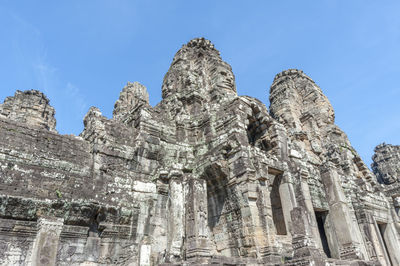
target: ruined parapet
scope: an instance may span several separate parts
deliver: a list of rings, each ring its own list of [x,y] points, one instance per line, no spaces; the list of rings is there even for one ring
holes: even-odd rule
[[[126,86],[122,90],[119,97],[114,106],[113,114],[113,118],[117,120],[121,120],[129,114],[129,112],[133,111],[139,107],[144,105],[145,106],[149,105],[149,95],[145,86],[137,82],[128,82]]]
[[[4,101],[4,103],[0,105],[0,117],[4,117],[11,120],[21,123],[55,132],[56,132],[55,125],[56,127],[55,111],[53,107],[49,104],[49,100],[42,92],[35,90],[31,90],[21,91],[17,90],[14,96],[7,97]]]
[[[375,147],[374,152],[375,152],[372,158],[373,162],[371,167],[376,176],[377,176],[378,182],[385,184],[390,184],[400,182],[400,145],[394,145],[383,143]]]

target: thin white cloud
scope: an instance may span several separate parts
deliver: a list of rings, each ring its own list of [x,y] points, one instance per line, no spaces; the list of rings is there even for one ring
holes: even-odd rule
[[[54,85],[52,81],[56,75],[56,71],[57,69],[49,65],[42,62],[43,63],[33,64],[36,74],[37,72],[36,77],[38,81],[40,89],[41,90],[46,94],[50,94],[52,86]]]
[[[69,97],[74,99],[75,103],[81,112],[85,112],[87,109],[88,105],[86,101],[85,101],[80,89],[76,86],[69,82],[67,82],[66,88],[66,92]]]

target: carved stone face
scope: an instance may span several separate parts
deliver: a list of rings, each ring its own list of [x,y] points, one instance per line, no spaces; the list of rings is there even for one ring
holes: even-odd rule
[[[234,81],[235,79],[233,74],[230,68],[221,64],[221,65],[217,67],[216,75],[216,79],[215,84],[217,89],[223,88],[224,89],[231,90],[235,91],[235,85]]]
[[[166,76],[165,77],[162,87],[162,97],[165,98],[170,95],[170,94],[174,92],[174,87],[176,82],[176,78],[175,77],[174,72],[168,72]]]
[[[188,94],[197,93],[201,97],[212,99],[219,99],[224,98],[219,96],[226,95],[228,91],[236,94],[235,79],[230,65],[223,61],[218,52],[209,41],[201,39],[196,39],[181,48],[175,56],[173,62],[164,79],[162,90],[162,94],[164,99],[175,93],[182,94]]]
[[[396,197],[392,200],[394,200],[394,206],[398,208],[400,208],[400,196],[398,197]]]

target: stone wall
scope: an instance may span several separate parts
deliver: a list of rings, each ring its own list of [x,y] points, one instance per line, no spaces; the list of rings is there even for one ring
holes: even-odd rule
[[[18,92],[0,105],[0,256],[4,265],[136,265],[183,264],[320,265],[400,265],[399,223],[396,192],[380,184],[352,147],[346,135],[335,125],[333,108],[316,83],[300,70],[288,70],[276,75],[270,91],[270,111],[258,99],[237,95],[234,74],[210,41],[201,38],[192,40],[177,52],[162,84],[162,101],[155,107],[150,106],[146,88],[138,83],[127,83],[115,104],[112,120],[104,117],[98,108],[91,107],[84,119],[84,131],[78,136],[59,135],[55,130],[54,110],[45,96],[37,91]],[[378,181],[392,178],[392,172],[386,172],[386,177],[378,177]]]

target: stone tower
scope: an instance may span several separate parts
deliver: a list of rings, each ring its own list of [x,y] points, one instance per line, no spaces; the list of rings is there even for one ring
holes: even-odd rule
[[[390,170],[377,177],[366,166],[350,143],[346,135],[335,125],[333,108],[317,84],[300,70],[292,69],[276,75],[270,90],[270,110],[256,98],[237,95],[234,75],[230,66],[223,59],[210,41],[201,38],[190,41],[177,52],[163,81],[161,102],[155,107],[150,106],[146,88],[137,82],[126,84],[116,102],[112,119],[105,118],[99,109],[92,107],[84,118],[84,129],[80,136],[59,135],[55,130],[54,110],[45,96],[37,91],[18,92],[0,105],[0,257],[4,265],[180,265],[194,264],[249,265],[400,265],[399,219],[393,199],[379,180],[391,180]]]

